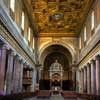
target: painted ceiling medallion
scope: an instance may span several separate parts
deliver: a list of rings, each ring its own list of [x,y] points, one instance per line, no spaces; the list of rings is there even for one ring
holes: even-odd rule
[[[64,15],[61,13],[54,13],[54,14],[50,16],[49,20],[51,21],[49,22],[53,21],[57,21],[55,22],[62,20],[64,20]]]

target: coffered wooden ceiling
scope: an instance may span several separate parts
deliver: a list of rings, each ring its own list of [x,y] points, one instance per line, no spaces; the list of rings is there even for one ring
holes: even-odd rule
[[[79,33],[82,27],[84,21],[93,2],[93,0],[31,0],[30,2],[32,9],[32,13],[34,13],[34,15],[37,27],[38,27],[38,31],[40,36],[78,36]]]

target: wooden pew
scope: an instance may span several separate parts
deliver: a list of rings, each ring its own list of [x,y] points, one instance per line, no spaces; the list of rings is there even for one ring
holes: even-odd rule
[[[84,99],[87,100],[100,100],[100,95],[95,95],[83,93],[78,93],[78,98],[80,98],[84,100]]]
[[[84,93],[78,93],[78,98],[85,100],[92,100],[92,95]]]
[[[36,96],[37,93],[35,92],[26,92],[24,93],[18,93],[6,95],[0,95],[0,100],[21,100],[25,98],[30,98]]]
[[[68,91],[62,91],[61,93],[65,100],[66,99],[76,99],[77,100],[77,93]]]

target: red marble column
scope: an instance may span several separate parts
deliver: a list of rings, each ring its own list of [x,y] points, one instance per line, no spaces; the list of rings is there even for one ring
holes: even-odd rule
[[[1,55],[0,56],[0,93],[2,94],[4,91],[4,81],[5,71],[6,57],[6,46],[4,44],[1,48],[0,46],[1,51],[0,49],[1,54],[0,52]]]
[[[87,93],[90,94],[91,92],[91,73],[90,68],[90,64],[88,62],[87,67]]]
[[[96,94],[99,95],[100,95],[100,56],[98,56],[100,55],[96,56]]]
[[[12,88],[12,82],[14,81],[12,81],[13,67],[14,53],[15,52],[10,51],[8,55],[8,62],[7,69],[6,78],[7,76],[6,80],[7,92],[6,90],[7,94],[11,94]]]

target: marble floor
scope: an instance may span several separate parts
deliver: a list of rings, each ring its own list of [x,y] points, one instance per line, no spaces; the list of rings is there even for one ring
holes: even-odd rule
[[[82,99],[65,99],[60,95],[53,95],[49,98],[51,99],[37,99],[35,96],[35,98],[23,99],[26,100],[84,100]]]
[[[26,100],[64,100],[62,96],[57,95],[53,95],[49,98],[51,99],[39,99],[35,98],[25,99]]]

